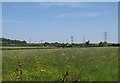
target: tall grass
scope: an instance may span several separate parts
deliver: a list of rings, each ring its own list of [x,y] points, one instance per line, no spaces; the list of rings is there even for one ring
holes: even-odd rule
[[[82,81],[105,81],[116,81],[118,77],[118,53],[117,49],[119,48],[106,47],[102,47],[104,48],[73,48],[55,49],[43,49],[17,50],[3,50],[3,81],[8,81],[12,80],[13,81],[17,81],[17,79],[19,76],[19,72],[15,70],[18,68],[18,63],[19,61],[23,63],[23,64],[22,71],[23,69],[22,77],[23,75],[22,80],[25,81],[56,81],[62,79],[64,75],[64,72],[69,71],[70,71],[69,78],[77,78],[81,80]]]

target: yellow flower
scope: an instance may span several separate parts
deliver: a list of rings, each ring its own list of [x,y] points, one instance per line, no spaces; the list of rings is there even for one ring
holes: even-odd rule
[[[42,72],[45,72],[46,70],[41,69]]]

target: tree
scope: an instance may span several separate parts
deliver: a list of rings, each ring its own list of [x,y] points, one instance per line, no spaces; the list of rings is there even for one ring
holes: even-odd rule
[[[99,45],[101,48],[103,46],[107,46],[107,42],[100,42]]]
[[[2,44],[3,46],[16,45],[26,45],[27,44],[26,41],[14,40],[9,39],[5,38],[1,38],[0,40],[2,40]]]
[[[85,42],[86,46],[89,46],[90,45],[90,41],[88,40],[89,41]]]
[[[100,47],[104,46],[104,44],[105,43],[101,42],[99,44]]]

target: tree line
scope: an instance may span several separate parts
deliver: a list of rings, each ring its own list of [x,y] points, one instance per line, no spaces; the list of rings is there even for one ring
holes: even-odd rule
[[[47,42],[41,43],[27,43],[24,39],[24,41],[17,40],[13,40],[5,38],[0,38],[0,42],[2,42],[0,44],[3,46],[35,46],[48,47],[64,47],[62,48],[67,47],[97,47],[110,46],[120,46],[120,44],[116,43],[110,43],[104,42],[94,43],[90,43],[90,41],[89,40],[84,43],[70,43],[72,44],[68,43],[61,43],[57,42],[51,43]]]
[[[22,45],[26,45],[28,43],[26,41],[14,40],[9,39],[5,38],[0,38],[1,44],[1,45],[6,46],[11,46]]]

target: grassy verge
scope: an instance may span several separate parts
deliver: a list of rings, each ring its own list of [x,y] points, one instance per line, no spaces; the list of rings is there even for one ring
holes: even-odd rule
[[[70,74],[68,77],[69,81],[70,80],[78,78],[82,81],[86,81],[84,80],[91,81],[116,81],[118,77],[118,48],[108,47],[104,47],[102,48],[74,48],[56,49],[41,49],[17,50],[3,50],[3,81],[9,80],[14,81],[18,80],[19,74],[19,73],[17,70],[19,61],[23,63],[23,80],[26,81],[55,81],[59,80],[63,77],[65,72],[69,70]]]

